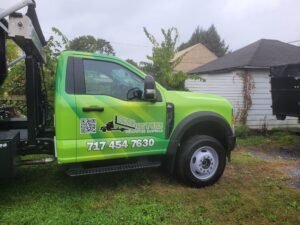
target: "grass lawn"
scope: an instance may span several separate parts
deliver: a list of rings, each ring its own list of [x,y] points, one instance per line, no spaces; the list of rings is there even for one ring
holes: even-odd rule
[[[155,169],[72,178],[66,176],[59,166],[55,165],[39,166],[33,166],[20,168],[18,176],[15,181],[10,183],[0,184],[0,224],[61,224],[65,225],[72,224],[178,224],[265,224],[300,225],[300,189],[293,189],[288,186],[289,177],[279,172],[272,167],[272,162],[268,162],[255,158],[244,150],[250,147],[264,148],[272,144],[275,148],[290,145],[300,149],[300,136],[285,135],[273,135],[268,137],[256,136],[239,140],[239,146],[232,156],[232,162],[227,165],[224,175],[218,183],[208,188],[198,189],[186,187],[161,169]]]

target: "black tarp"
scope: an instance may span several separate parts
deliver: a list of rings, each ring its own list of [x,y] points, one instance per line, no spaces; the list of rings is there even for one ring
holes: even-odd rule
[[[273,77],[300,77],[300,63],[298,64],[294,64],[284,65],[272,67],[270,69],[270,76]]]
[[[271,67],[270,73],[271,79],[272,106],[273,110],[273,114],[282,119],[286,116],[291,116],[300,117],[300,64],[292,64],[290,65],[286,65]]]

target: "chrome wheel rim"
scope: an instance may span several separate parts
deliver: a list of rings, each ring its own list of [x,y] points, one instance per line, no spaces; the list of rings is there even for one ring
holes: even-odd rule
[[[197,179],[202,180],[207,180],[211,178],[216,172],[219,164],[219,158],[217,153],[215,149],[209,146],[203,146],[195,151],[192,156],[190,162],[190,168],[192,173]]]

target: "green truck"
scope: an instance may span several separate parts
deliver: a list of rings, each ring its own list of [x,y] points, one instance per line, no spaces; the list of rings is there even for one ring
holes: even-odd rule
[[[64,52],[59,56],[56,74],[54,130],[49,129],[46,124],[47,106],[42,87],[42,73],[37,64],[43,64],[42,50],[34,43],[26,42],[25,47],[22,38],[9,35],[20,46],[24,47],[26,55],[26,75],[27,119],[23,121],[8,117],[3,108],[2,117],[0,112],[0,178],[14,177],[17,166],[38,164],[56,161],[60,165],[65,168],[67,174],[71,176],[87,175],[137,169],[163,166],[172,173],[177,174],[182,181],[191,186],[201,187],[213,184],[222,176],[226,162],[235,146],[233,108],[230,102],[220,96],[179,91],[169,91],[154,81],[153,77],[145,74],[137,68],[117,57],[83,52]],[[42,154],[49,154],[52,157],[34,160],[19,160],[19,155]],[[40,40],[40,46],[44,45],[41,30],[34,16],[29,16]],[[0,78],[7,75],[7,71],[1,70]],[[29,9],[33,10],[35,5],[27,4]],[[5,58],[4,53],[0,59]]]

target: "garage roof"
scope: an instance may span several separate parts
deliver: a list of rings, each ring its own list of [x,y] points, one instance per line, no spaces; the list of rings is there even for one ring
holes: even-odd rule
[[[213,61],[209,63],[199,67],[189,72],[189,74],[211,73],[219,71],[230,70],[240,68],[268,68],[272,66],[288,64],[300,63],[300,47],[299,47],[276,40],[262,39],[226,55]]]

